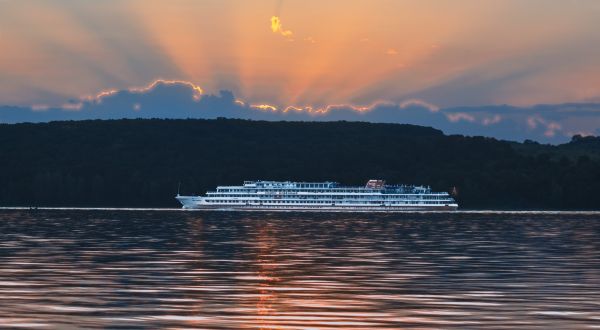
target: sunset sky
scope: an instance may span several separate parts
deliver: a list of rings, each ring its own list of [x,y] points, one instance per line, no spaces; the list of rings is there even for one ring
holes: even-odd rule
[[[155,92],[155,87],[189,88],[190,93],[166,93],[161,101],[165,118],[176,107],[192,107],[204,97],[227,90],[248,118],[261,118],[264,112],[277,113],[279,119],[286,119],[285,109],[304,120],[335,119],[334,111],[355,111],[358,119],[371,120],[372,110],[381,114],[372,121],[407,122],[433,126],[451,133],[480,134],[515,140],[533,138],[541,141],[560,142],[575,134],[600,134],[600,0],[337,0],[318,1],[308,0],[115,0],[93,1],[45,0],[0,0],[0,122],[37,121],[66,118],[79,111],[97,111],[105,97],[115,117],[142,113],[146,109],[144,95]],[[130,104],[108,100],[128,93],[136,97]],[[412,111],[419,112],[421,120],[411,122]],[[386,112],[404,112],[401,118]],[[152,85],[158,79],[169,81]]]

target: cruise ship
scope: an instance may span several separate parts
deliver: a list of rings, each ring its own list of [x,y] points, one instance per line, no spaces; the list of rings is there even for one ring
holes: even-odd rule
[[[365,186],[355,187],[342,186],[336,182],[302,182],[280,181],[245,181],[241,186],[218,186],[215,191],[210,191],[204,196],[183,196],[178,193],[176,198],[182,205],[184,209],[228,210],[240,210],[249,211],[253,210],[270,211],[336,211],[395,212],[432,210],[447,211],[452,211],[458,208],[456,201],[446,192],[433,192],[430,187],[403,185],[388,185],[382,180],[369,180]]]

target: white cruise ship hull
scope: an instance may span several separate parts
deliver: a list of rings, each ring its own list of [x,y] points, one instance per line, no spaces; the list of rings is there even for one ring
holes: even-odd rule
[[[454,211],[458,208],[458,204],[436,205],[419,204],[409,205],[394,206],[388,205],[375,205],[371,206],[357,205],[320,205],[316,206],[312,205],[246,205],[242,204],[238,205],[210,204],[206,203],[201,199],[195,196],[178,196],[177,198],[183,206],[183,209],[192,210],[234,211],[297,211],[320,212],[399,212],[422,211]]]
[[[408,212],[431,211],[439,211],[441,212],[456,211],[457,206],[422,206],[390,207],[311,207],[267,207],[263,206],[249,207],[216,206],[206,207],[183,207],[183,209],[190,210],[222,211],[265,211],[298,212]]]

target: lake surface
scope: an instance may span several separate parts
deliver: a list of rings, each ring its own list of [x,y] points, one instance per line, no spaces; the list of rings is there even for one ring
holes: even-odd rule
[[[0,327],[48,328],[173,329],[469,329],[573,329],[600,328],[600,214],[381,214],[244,213],[157,211],[2,210],[0,216]]]

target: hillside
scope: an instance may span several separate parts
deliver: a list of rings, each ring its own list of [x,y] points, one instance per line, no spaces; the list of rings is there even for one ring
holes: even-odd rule
[[[600,209],[600,168],[600,141],[594,138],[575,139],[571,143],[558,146],[513,143],[480,137],[447,136],[435,129],[410,125],[351,122],[274,122],[219,119],[215,120],[140,120],[76,121],[29,124],[0,125],[0,206],[91,206],[178,207],[174,197],[180,181],[182,193],[203,193],[219,184],[237,184],[250,179],[312,181],[321,180],[334,180],[346,185],[362,185],[369,178],[382,178],[391,183],[425,184],[439,190],[459,189],[458,201],[464,209]]]

